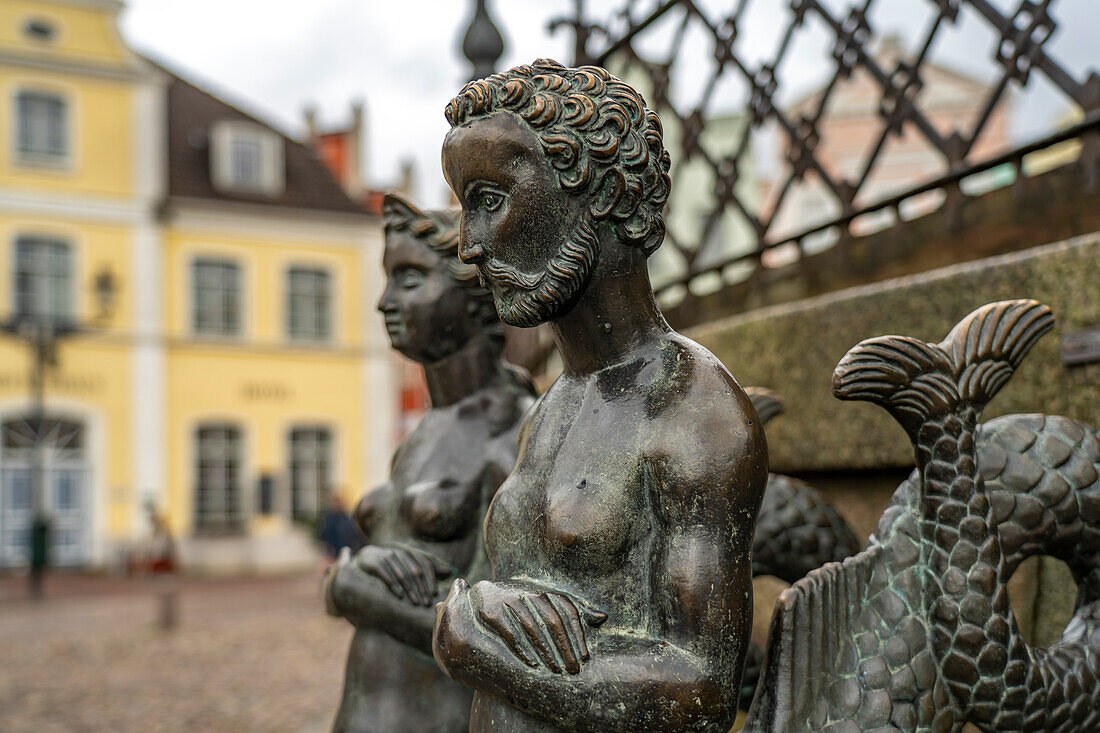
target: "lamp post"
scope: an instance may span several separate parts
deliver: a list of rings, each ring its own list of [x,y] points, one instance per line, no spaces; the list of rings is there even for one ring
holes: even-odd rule
[[[31,595],[36,599],[41,597],[43,576],[48,565],[49,543],[49,522],[45,499],[46,493],[46,423],[45,390],[48,369],[57,365],[57,346],[60,340],[91,330],[109,317],[114,305],[115,289],[114,277],[110,269],[103,269],[94,278],[94,291],[96,296],[97,314],[93,322],[86,324],[40,312],[19,312],[0,323],[0,331],[21,339],[29,345],[32,357],[29,379],[31,390],[31,405],[30,426],[33,432],[30,473],[32,521],[30,536],[30,568],[29,579]]]

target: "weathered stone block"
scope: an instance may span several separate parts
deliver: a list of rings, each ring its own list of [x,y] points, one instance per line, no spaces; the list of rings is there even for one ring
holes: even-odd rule
[[[1058,321],[1053,333],[1040,341],[1013,380],[983,413],[986,420],[1001,414],[1039,411],[1076,418],[1094,424],[1100,422],[1100,364],[1064,366],[1059,355],[1061,334],[1100,325],[1100,237],[1097,233],[1058,243],[835,292],[722,319],[689,330],[687,334],[717,354],[742,384],[767,386],[777,392],[788,408],[788,415],[768,426],[772,470],[785,473],[828,472],[894,468],[912,465],[911,449],[901,430],[880,410],[871,405],[838,403],[829,391],[832,368],[852,345],[868,334],[902,333],[937,341],[959,318],[984,303],[1028,296],[1051,306]]]

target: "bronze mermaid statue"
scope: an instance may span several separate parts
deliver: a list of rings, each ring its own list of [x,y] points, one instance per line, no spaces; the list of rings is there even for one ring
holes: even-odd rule
[[[383,264],[388,282],[378,305],[394,349],[423,366],[431,404],[420,423],[395,451],[390,479],[364,496],[355,512],[357,521],[369,544],[352,557],[345,552],[327,575],[324,594],[328,613],[345,618],[356,627],[346,663],[345,685],[332,730],[339,732],[415,731],[454,733],[468,730],[472,691],[447,679],[430,656],[435,607],[454,577],[468,577],[473,582],[488,575],[481,523],[494,492],[513,467],[519,420],[534,400],[527,376],[502,361],[503,332],[489,293],[479,285],[476,269],[459,261],[455,212],[422,211],[392,193],[384,199],[385,241]]]
[[[1050,309],[1032,300],[988,304],[967,317],[938,345],[896,335],[865,340],[846,355],[834,372],[833,391],[840,399],[872,401],[886,409],[905,430],[913,444],[917,469],[899,488],[863,553],[812,572],[781,595],[772,625],[763,677],[744,730],[760,733],[815,731],[958,731],[968,722],[983,731],[1083,733],[1100,730],[1100,436],[1094,427],[1060,416],[1007,415],[979,425],[980,411],[1004,385],[1036,341],[1054,325]],[[1076,612],[1060,642],[1046,649],[1028,646],[1010,609],[1007,582],[1021,561],[1039,553],[1065,560],[1079,586]]]

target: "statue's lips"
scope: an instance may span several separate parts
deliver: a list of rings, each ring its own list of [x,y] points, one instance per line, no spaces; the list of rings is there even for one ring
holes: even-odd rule
[[[398,315],[390,315],[388,314],[384,316],[384,324],[387,332],[391,339],[395,337],[399,337],[405,335],[407,329],[403,319]]]
[[[482,287],[491,292],[502,293],[510,291],[514,289],[512,285],[498,277],[495,277],[484,269],[479,266],[478,271],[479,281]]]

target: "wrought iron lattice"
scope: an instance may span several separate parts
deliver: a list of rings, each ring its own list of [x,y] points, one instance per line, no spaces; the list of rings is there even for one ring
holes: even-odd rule
[[[1050,46],[1060,22],[1088,22],[1092,9],[1079,11],[1080,18],[1060,18],[1055,11],[1058,0],[910,0],[902,4],[877,0],[605,0],[601,18],[593,19],[599,0],[574,0],[575,13],[550,24],[575,31],[577,63],[599,63],[640,89],[665,122],[667,143],[673,158],[673,192],[668,211],[668,235],[654,267],[654,285],[666,305],[754,277],[767,268],[792,264],[813,252],[967,198],[977,186],[995,187],[1029,174],[1024,156],[1076,139],[1090,185],[1096,186],[1100,161],[1100,80],[1094,68],[1067,68]],[[1021,146],[1007,142],[1005,107],[1011,90],[1040,85],[1076,116],[1056,132]],[[987,46],[973,48],[962,64],[987,71],[984,81],[951,70],[936,61],[936,48],[962,25],[985,36]],[[858,99],[875,122],[858,134],[859,152],[840,160],[833,151],[843,133],[843,97]],[[966,120],[946,118],[937,104],[946,80],[968,97]],[[900,20],[914,20],[906,49],[888,53],[889,29]],[[808,65],[817,73],[816,85],[797,102],[791,99],[800,84],[791,70]],[[883,169],[907,165],[891,149],[924,150],[892,184]],[[771,142],[778,170],[762,176],[761,140]]]

